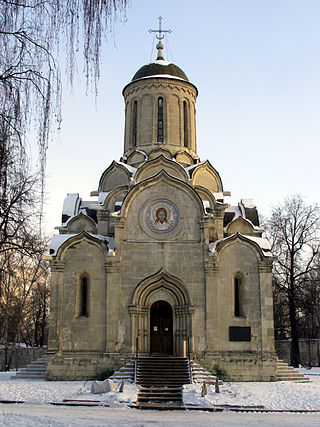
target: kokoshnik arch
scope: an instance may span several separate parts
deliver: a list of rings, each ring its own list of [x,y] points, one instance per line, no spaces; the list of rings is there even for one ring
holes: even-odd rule
[[[197,155],[195,105],[198,91],[179,67],[164,60],[162,40],[157,45],[158,54],[156,61],[140,68],[123,90],[125,109],[124,151],[120,161],[113,161],[102,174],[97,190],[91,193],[97,201],[83,201],[78,194],[68,194],[63,204],[62,223],[52,240],[49,259],[52,273],[51,284],[51,308],[46,377],[53,380],[90,379],[109,368],[117,368],[136,354],[140,356],[166,354],[174,356],[184,355],[187,347],[191,358],[208,367],[224,370],[234,380],[268,381],[275,378],[276,362],[274,343],[271,273],[273,259],[268,241],[262,236],[257,210],[252,200],[241,200],[237,206],[229,206],[224,199],[231,194],[224,190],[220,175],[208,160],[201,161]]]

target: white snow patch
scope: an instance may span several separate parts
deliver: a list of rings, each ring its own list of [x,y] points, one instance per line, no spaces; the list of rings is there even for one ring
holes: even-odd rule
[[[224,211],[226,212],[235,213],[235,216],[233,218],[234,221],[237,217],[241,216],[241,212],[238,206],[231,206],[229,207]]]
[[[214,405],[249,406],[263,406],[267,409],[296,410],[320,410],[320,368],[314,368],[308,371],[306,370],[299,370],[305,375],[310,377],[312,381],[309,383],[299,383],[288,381],[266,382],[227,382],[220,386],[220,393],[215,393],[214,385],[208,385],[208,393],[205,397],[201,397],[202,384],[192,384],[184,386],[183,400],[184,404],[210,406]]]
[[[201,384],[192,384],[184,386],[183,400],[185,404],[210,406],[215,405],[252,406],[263,406],[267,409],[298,410],[320,410],[320,368],[313,368],[309,370],[299,370],[305,375],[311,378],[311,383],[299,383],[287,381],[269,382],[227,382],[220,386],[220,393],[215,393],[214,386],[208,385],[208,393],[205,397],[201,397]],[[64,381],[55,381],[49,382],[37,380],[9,379],[13,372],[0,372],[0,400],[9,400],[24,401],[29,404],[38,404],[43,405],[49,402],[61,402],[65,399],[74,400],[86,400],[99,401],[103,405],[108,405],[112,407],[125,407],[136,400],[137,386],[126,381],[123,394],[117,391],[101,394],[94,394],[90,393],[92,381],[83,382],[77,381],[68,382]]]
[[[241,199],[241,204],[246,208],[251,208],[249,209],[256,208],[256,204],[254,203],[252,199]]]
[[[103,205],[105,201],[106,198],[110,192],[99,192],[98,201],[99,204]]]
[[[62,244],[72,237],[73,237],[78,235],[82,233],[79,233],[75,234],[63,234],[53,235],[52,238],[50,246],[50,255],[52,256],[56,256],[57,254],[58,249],[60,248]],[[101,235],[90,233],[86,233],[105,242],[107,245],[109,249],[114,250],[114,238],[108,237]]]
[[[107,405],[111,407],[122,407],[136,400],[137,385],[126,382],[125,383],[123,392],[115,391],[111,391],[107,393],[99,394],[95,394],[91,393],[91,387],[92,381],[82,382],[84,381],[72,381],[68,382],[62,381],[27,380],[23,379],[9,379],[15,373],[11,372],[0,372],[0,400],[7,400],[24,401],[25,403],[40,404],[47,404],[50,402],[61,402],[65,399],[72,400],[100,401],[103,405]]]
[[[168,74],[158,74],[156,75],[152,75],[139,78],[139,80],[141,79],[158,78],[166,78],[175,79],[183,81],[187,81],[185,79],[175,76]]]
[[[156,64],[162,65],[166,66],[171,64],[171,62],[164,60],[157,60],[153,62]]]
[[[266,251],[271,252],[271,246],[269,241],[265,238],[258,237],[246,235],[242,235],[245,237],[250,240],[254,241],[255,242],[260,246],[263,251]]]
[[[69,217],[72,217],[78,213],[79,207],[81,202],[81,198],[79,198],[79,193],[68,193],[66,198],[64,200],[62,212],[63,214]]]

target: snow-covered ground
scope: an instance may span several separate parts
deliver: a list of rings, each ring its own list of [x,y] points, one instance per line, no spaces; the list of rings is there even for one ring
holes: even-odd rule
[[[0,425],[13,426],[64,426],[107,425],[150,426],[155,424],[159,426],[176,425],[209,425],[222,423],[229,426],[238,425],[283,425],[320,426],[320,367],[310,370],[299,370],[311,378],[311,382],[307,383],[284,382],[262,383],[251,382],[241,383],[225,383],[220,386],[220,393],[215,393],[213,385],[208,387],[207,397],[201,398],[201,385],[192,384],[184,387],[184,403],[190,405],[196,404],[207,407],[214,405],[223,405],[249,407],[262,406],[267,409],[288,410],[319,410],[316,414],[261,414],[223,413],[207,413],[192,411],[172,413],[157,411],[139,411],[127,408],[128,403],[135,401],[137,388],[131,384],[126,384],[123,393],[114,391],[104,394],[94,394],[90,392],[92,382],[51,382],[32,380],[9,379],[12,373],[0,373],[0,400],[24,401],[26,404],[12,405],[0,404]],[[49,402],[61,402],[65,400],[99,401],[102,407],[88,408],[82,407],[72,408],[48,406]]]
[[[299,370],[310,378],[312,382],[306,383],[287,382],[283,381],[267,383],[259,382],[253,382],[233,383],[227,382],[220,386],[220,393],[215,393],[214,386],[208,386],[208,395],[201,398],[201,384],[193,384],[184,386],[184,404],[197,404],[203,406],[221,405],[242,406],[262,406],[268,409],[295,410],[320,410],[320,368],[314,368],[310,370]],[[47,404],[51,402],[61,402],[65,399],[100,401],[102,405],[107,405],[111,407],[125,407],[128,403],[135,401],[137,388],[134,384],[126,384],[123,393],[114,391],[103,394],[91,394],[91,381],[85,382],[51,382],[31,380],[10,379],[11,373],[0,372],[0,400],[12,400],[35,404]]]
[[[315,368],[308,371],[303,370],[304,374],[313,380],[308,383],[299,383],[287,381],[271,382],[244,382],[224,383],[220,388],[220,394],[214,392],[214,386],[209,386],[208,394],[203,399],[201,396],[201,384],[192,384],[184,386],[184,404],[198,404],[206,406],[219,405],[241,406],[245,407],[252,406],[261,406],[266,409],[287,410],[319,410],[320,417],[320,368]]]

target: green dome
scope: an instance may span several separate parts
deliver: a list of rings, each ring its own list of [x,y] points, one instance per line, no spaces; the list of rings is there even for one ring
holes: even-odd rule
[[[165,61],[157,61],[146,65],[142,66],[135,74],[132,79],[132,81],[147,77],[151,77],[157,75],[168,75],[182,79],[188,82],[189,81],[186,75],[179,67],[172,63],[169,63]]]

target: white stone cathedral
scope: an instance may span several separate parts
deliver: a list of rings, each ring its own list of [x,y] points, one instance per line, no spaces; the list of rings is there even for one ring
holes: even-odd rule
[[[223,371],[233,380],[266,381],[275,379],[276,361],[274,341],[271,271],[273,259],[268,241],[263,237],[256,208],[251,200],[241,200],[237,206],[229,206],[224,199],[231,194],[224,190],[220,175],[208,160],[201,161],[197,155],[195,105],[198,91],[179,67],[163,59],[163,44],[159,40],[157,60],[140,68],[123,90],[125,109],[124,151],[120,161],[113,161],[102,174],[97,190],[91,193],[96,201],[83,201],[78,194],[68,194],[64,202],[59,234],[53,236],[49,257],[52,274],[50,323],[46,377],[52,380],[92,379],[108,368],[117,368],[133,357],[158,355],[187,356],[204,366]]]

